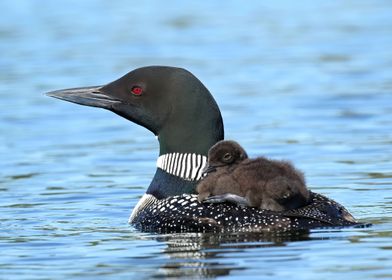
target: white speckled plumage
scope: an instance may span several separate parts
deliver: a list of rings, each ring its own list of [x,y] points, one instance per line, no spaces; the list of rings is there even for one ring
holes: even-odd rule
[[[133,212],[130,221],[136,228],[146,231],[161,232],[182,232],[195,231],[193,232],[226,231],[255,232],[276,230],[285,231],[295,229],[307,229],[319,227],[344,226],[356,225],[356,222],[345,208],[332,200],[316,193],[312,193],[312,201],[308,206],[301,208],[284,212],[274,212],[267,210],[246,207],[242,207],[232,204],[202,204],[197,201],[197,196],[192,194],[185,194],[164,199],[158,200],[150,196],[144,196],[143,201]]]

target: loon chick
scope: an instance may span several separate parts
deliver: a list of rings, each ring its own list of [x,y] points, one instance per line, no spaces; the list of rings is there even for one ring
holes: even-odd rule
[[[157,136],[160,146],[156,172],[146,192],[133,209],[129,222],[135,227],[143,231],[166,232],[178,232],[191,231],[196,232],[229,230],[244,231],[254,231],[278,229],[306,229],[323,226],[340,226],[357,224],[354,218],[344,207],[330,199],[319,194],[311,193],[310,204],[304,207],[284,212],[275,212],[254,208],[242,208],[228,203],[214,204],[202,204],[197,201],[196,186],[202,175],[202,171],[207,162],[207,154],[210,147],[224,138],[223,123],[218,105],[206,87],[190,72],[181,68],[161,66],[150,66],[136,69],[107,85],[59,90],[47,93],[51,97],[83,105],[104,108],[148,129]]]
[[[264,157],[259,157],[255,159],[249,159],[244,149],[236,141],[220,141],[210,148],[208,155],[208,165],[206,169],[207,176],[203,178],[197,186],[198,198],[200,202],[220,203],[226,201],[232,202],[240,205],[275,211],[283,211],[297,208],[307,205],[309,198],[309,193],[306,187],[304,177],[302,173],[294,168],[289,162],[284,161],[270,160]]]

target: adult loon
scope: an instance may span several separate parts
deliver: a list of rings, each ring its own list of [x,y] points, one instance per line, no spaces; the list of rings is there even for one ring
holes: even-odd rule
[[[129,220],[134,227],[142,231],[163,232],[247,231],[260,231],[302,229],[330,226],[346,226],[358,224],[351,214],[341,205],[322,195],[311,192],[309,205],[301,208],[280,212],[240,206],[227,203],[215,204],[199,203],[195,191],[197,183],[202,176],[202,169],[206,166],[208,149],[224,137],[223,121],[217,104],[208,90],[193,74],[182,68],[159,66],[150,66],[133,70],[122,77],[106,85],[58,90],[47,93],[48,96],[83,105],[104,108],[148,129],[158,137],[160,149],[156,172],[146,192],[134,208]]]
[[[248,158],[246,151],[235,141],[222,140],[211,147],[208,153],[208,165],[205,171],[207,174],[197,186],[198,200],[200,201],[217,203],[226,202],[232,202],[239,205],[254,207],[276,211],[282,211],[299,208],[308,205],[310,194],[306,186],[304,177],[302,172],[294,168],[292,164],[286,161],[271,160],[264,157],[259,157],[252,159]]]

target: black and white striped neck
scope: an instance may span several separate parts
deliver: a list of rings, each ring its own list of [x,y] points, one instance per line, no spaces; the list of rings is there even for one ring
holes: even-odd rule
[[[157,199],[161,199],[177,195],[196,193],[196,187],[198,182],[202,177],[203,168],[207,165],[207,157],[196,153],[167,153],[160,156],[157,161],[157,167],[156,172],[147,190],[146,194],[152,195]]]
[[[203,155],[192,153],[170,153],[159,156],[157,160],[157,167],[170,174],[179,177],[184,180],[191,181],[199,181],[202,177],[202,169],[206,166],[207,162],[207,157]]]

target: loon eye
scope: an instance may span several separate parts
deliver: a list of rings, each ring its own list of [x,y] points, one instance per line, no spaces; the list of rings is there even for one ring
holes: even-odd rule
[[[232,155],[229,153],[225,153],[227,154],[224,154],[222,159],[226,162],[230,162],[232,159]]]
[[[132,87],[131,91],[133,95],[139,96],[143,93],[143,89],[139,86],[136,86]]]

